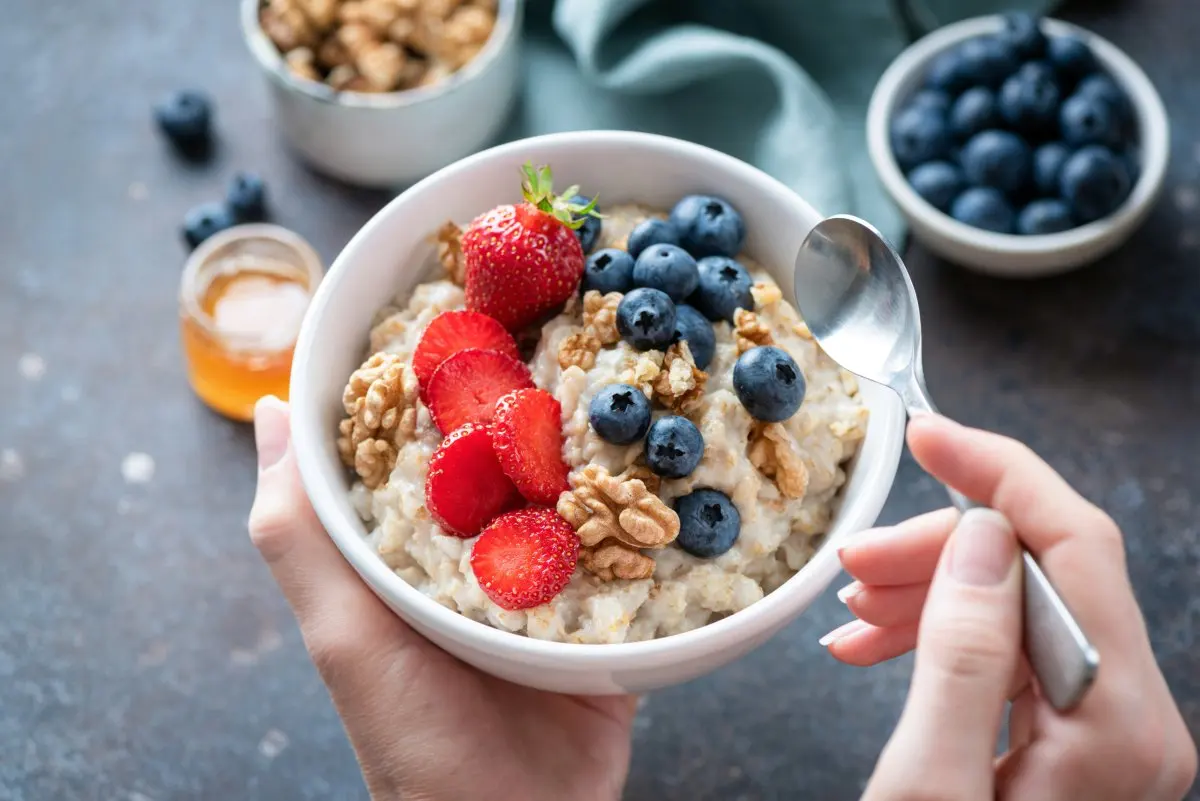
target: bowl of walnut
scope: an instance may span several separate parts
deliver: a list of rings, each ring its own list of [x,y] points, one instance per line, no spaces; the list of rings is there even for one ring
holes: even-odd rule
[[[381,188],[409,184],[491,143],[505,123],[519,84],[519,43],[522,11],[521,0],[242,0],[242,28],[247,45],[266,76],[275,116],[289,145],[317,171],[352,184]]]

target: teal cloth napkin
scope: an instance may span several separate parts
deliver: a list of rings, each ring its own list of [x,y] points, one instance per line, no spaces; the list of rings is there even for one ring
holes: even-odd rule
[[[909,40],[913,23],[926,29],[967,17],[1017,8],[1042,12],[1053,4],[1048,0],[650,0],[526,0],[525,97],[505,137],[510,139],[542,133],[589,129],[623,129],[660,133],[708,145],[750,162],[789,185],[824,214],[853,213],[870,220],[896,241],[902,233],[901,219],[882,191],[866,154],[865,111],[876,80]]]

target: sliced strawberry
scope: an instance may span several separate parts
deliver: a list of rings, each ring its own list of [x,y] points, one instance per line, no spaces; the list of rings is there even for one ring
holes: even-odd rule
[[[526,499],[534,503],[553,506],[562,492],[569,489],[567,478],[569,469],[562,457],[563,437],[561,419],[561,405],[553,395],[542,389],[522,389],[505,395],[497,404],[493,425],[493,444],[502,469],[514,483]]]
[[[411,366],[418,380],[420,388],[424,392],[432,375],[445,359],[464,349],[473,348],[494,350],[518,359],[520,355],[515,341],[502,324],[485,314],[467,310],[445,311],[433,319],[423,333],[412,356]]]
[[[437,448],[430,461],[425,488],[426,506],[433,518],[446,533],[465,538],[473,536],[498,515],[520,503],[522,497],[501,469],[491,446],[491,432],[486,425],[468,424],[454,430]]]
[[[547,603],[562,591],[569,581],[577,564],[580,541],[572,526],[550,508],[532,507],[500,515],[486,528],[474,545],[471,556],[472,569],[482,590],[494,603],[508,610],[528,609]]]
[[[578,204],[573,197],[578,188],[573,186],[561,195],[553,194],[550,170],[526,164],[523,203],[496,207],[473,221],[461,237],[461,246],[465,264],[464,279],[467,308],[488,314],[513,331],[537,322],[559,307],[576,291],[584,271],[584,253],[574,230],[582,225],[585,217],[596,214],[593,203]]]
[[[465,423],[486,423],[492,420],[497,400],[512,390],[533,387],[532,377],[526,365],[510,355],[496,351],[468,348],[449,357],[436,369],[428,384],[426,397],[433,420],[442,432],[452,431]]]

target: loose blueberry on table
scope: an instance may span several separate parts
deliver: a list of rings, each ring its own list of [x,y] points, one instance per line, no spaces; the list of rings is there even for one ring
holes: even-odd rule
[[[239,172],[232,178],[227,191],[226,203],[232,215],[239,223],[258,222],[265,220],[267,216],[266,197],[266,188],[263,180],[258,174],[247,172]]]
[[[210,237],[237,224],[237,221],[226,205],[221,203],[212,202],[203,204],[192,209],[185,215],[182,232],[184,240],[190,249],[194,249]]]
[[[1022,13],[1007,15],[1000,32],[970,39],[932,59],[923,85],[894,115],[889,126],[892,154],[915,192],[935,208],[972,227],[1005,234],[1042,235],[1067,230],[1110,216],[1126,201],[1137,178],[1138,144],[1133,106],[1127,94],[1105,70],[1086,39],[1075,35],[1047,35],[1038,17]]]
[[[206,95],[198,91],[186,90],[171,93],[154,107],[154,117],[158,126],[180,153],[191,158],[199,158],[207,156],[212,144],[212,103]]]

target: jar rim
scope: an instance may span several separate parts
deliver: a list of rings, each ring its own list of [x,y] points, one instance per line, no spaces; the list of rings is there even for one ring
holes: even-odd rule
[[[263,350],[253,336],[233,334],[217,331],[213,318],[202,307],[199,283],[203,269],[211,265],[218,254],[240,244],[258,241],[280,246],[290,252],[290,257],[280,259],[302,270],[306,279],[305,291],[310,302],[324,274],[324,268],[319,255],[309,242],[298,234],[284,227],[269,223],[251,223],[231,227],[208,238],[189,255],[182,272],[179,296],[180,307],[184,316],[199,327],[205,335],[217,339],[234,350]]]

